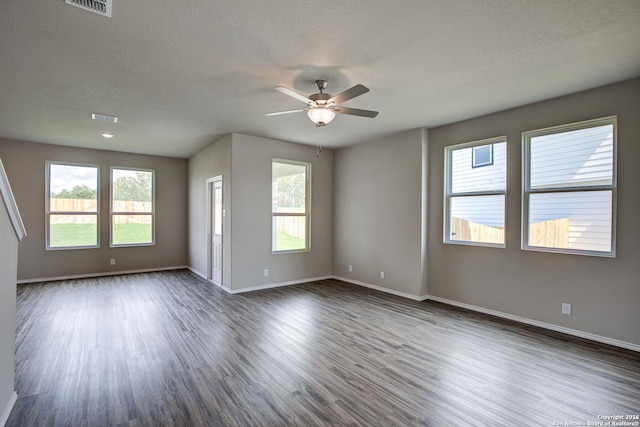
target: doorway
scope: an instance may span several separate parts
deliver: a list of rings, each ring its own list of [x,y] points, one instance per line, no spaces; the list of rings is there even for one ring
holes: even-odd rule
[[[207,180],[207,235],[208,247],[207,278],[213,283],[222,287],[223,257],[223,249],[222,245],[223,239],[223,221],[225,214],[223,207],[223,197],[222,176],[218,176]]]

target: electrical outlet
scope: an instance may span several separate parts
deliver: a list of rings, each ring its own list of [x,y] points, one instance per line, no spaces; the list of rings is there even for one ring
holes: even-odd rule
[[[268,277],[269,275],[269,271],[268,269],[264,269],[264,277]]]
[[[572,306],[568,303],[562,303],[562,314],[565,315],[571,315]]]
[[[351,272],[353,271],[353,268],[351,264],[349,265],[348,266],[348,271]]]
[[[111,259],[110,260],[110,265],[114,265],[116,264],[116,260],[117,259],[113,258]]]
[[[383,279],[385,278],[385,274],[382,270],[382,272],[380,272],[380,278]]]

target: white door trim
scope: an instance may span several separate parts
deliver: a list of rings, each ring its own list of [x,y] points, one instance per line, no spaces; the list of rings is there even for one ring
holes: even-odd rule
[[[223,286],[223,276],[221,273],[221,278],[219,283],[213,280],[213,264],[212,260],[213,252],[213,231],[212,227],[214,216],[212,195],[215,184],[219,182],[222,188],[223,176],[219,175],[206,180],[206,222],[207,256],[207,280],[219,286]],[[223,192],[223,202],[222,200],[223,208],[223,223],[225,214],[224,205],[224,190]],[[224,231],[224,223],[222,229]],[[221,269],[223,265],[221,261]],[[224,236],[221,237],[224,241]]]

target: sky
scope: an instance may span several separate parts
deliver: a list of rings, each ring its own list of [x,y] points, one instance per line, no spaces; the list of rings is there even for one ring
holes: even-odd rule
[[[98,168],[90,166],[64,165],[58,164],[50,164],[50,192],[57,193],[64,189],[71,189],[76,186],[81,185],[85,185],[93,189],[97,189],[97,181]]]
[[[89,166],[54,164],[50,164],[50,188],[51,192],[56,193],[64,189],[70,190],[76,186],[85,185],[93,189],[97,189],[98,181],[98,166]],[[117,169],[118,174],[116,178],[128,176],[134,176],[141,171],[122,169]]]

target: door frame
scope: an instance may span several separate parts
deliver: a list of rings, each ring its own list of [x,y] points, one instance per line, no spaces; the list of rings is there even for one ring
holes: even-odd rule
[[[221,279],[219,284],[213,281],[212,249],[213,243],[213,232],[212,225],[214,216],[213,209],[213,197],[212,197],[215,184],[219,182],[222,189],[223,189],[223,175],[219,175],[206,180],[206,225],[207,255],[207,279],[208,281],[221,287],[223,286],[224,272],[224,219],[226,215],[224,207],[224,190],[222,190],[222,221],[223,223],[221,228],[222,232],[221,243],[223,249],[221,253]]]

